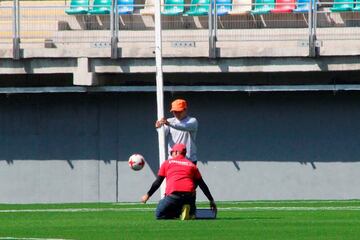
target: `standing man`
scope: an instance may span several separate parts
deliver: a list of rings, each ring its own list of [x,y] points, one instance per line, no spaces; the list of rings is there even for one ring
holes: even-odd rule
[[[188,106],[186,101],[182,99],[177,99],[172,102],[170,112],[173,112],[174,117],[169,119],[163,118],[155,122],[155,127],[160,129],[161,125],[165,127],[165,134],[168,146],[168,155],[171,156],[170,152],[174,145],[178,143],[184,144],[186,145],[187,153],[186,157],[194,163],[197,164],[197,148],[195,143],[198,127],[198,122],[196,118],[188,116],[187,113]]]
[[[171,219],[180,217],[181,220],[185,220],[193,218],[195,215],[196,208],[195,201],[195,190],[198,185],[210,202],[210,207],[216,214],[217,208],[212,196],[197,167],[193,162],[185,158],[186,152],[186,146],[183,144],[175,144],[171,151],[171,158],[163,162],[159,169],[157,178],[153,183],[149,191],[141,198],[141,202],[146,203],[152,195],[160,186],[165,177],[166,179],[166,186],[165,197],[159,201],[156,211],[156,219]]]

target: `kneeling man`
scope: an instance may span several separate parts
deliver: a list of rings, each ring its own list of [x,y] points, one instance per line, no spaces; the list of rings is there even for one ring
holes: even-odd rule
[[[184,220],[192,218],[195,216],[196,207],[195,203],[196,195],[195,190],[198,185],[210,202],[210,207],[214,212],[218,211],[213,198],[196,165],[189,160],[185,158],[186,154],[186,146],[183,144],[175,144],[171,151],[171,158],[165,161],[160,167],[157,178],[153,183],[149,191],[141,198],[141,202],[146,203],[152,195],[160,186],[165,177],[166,179],[166,186],[165,197],[159,201],[156,211],[156,219],[167,219],[180,218]]]

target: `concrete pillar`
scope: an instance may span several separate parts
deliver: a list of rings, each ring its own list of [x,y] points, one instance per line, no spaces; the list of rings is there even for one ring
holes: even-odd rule
[[[91,72],[89,64],[89,59],[87,58],[78,58],[77,61],[77,68],[73,74],[73,84],[75,85],[88,86],[98,85],[98,80],[96,74],[96,73]]]

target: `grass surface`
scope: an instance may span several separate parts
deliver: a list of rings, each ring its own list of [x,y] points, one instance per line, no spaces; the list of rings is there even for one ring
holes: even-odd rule
[[[278,240],[285,239],[315,239],[319,240],[344,239],[359,239],[360,233],[360,201],[280,201],[248,202],[218,202],[219,211],[217,220],[204,220],[182,221],[176,220],[158,221],[154,219],[154,212],[155,204],[114,204],[110,203],[92,204],[46,204],[20,205],[0,204],[0,239],[32,238],[73,239],[200,239],[274,239]],[[207,207],[207,204],[198,204],[198,207]]]

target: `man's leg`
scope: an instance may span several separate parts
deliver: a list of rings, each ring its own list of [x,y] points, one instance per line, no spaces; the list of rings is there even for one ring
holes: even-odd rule
[[[188,204],[184,204],[182,208],[182,210],[180,216],[179,215],[180,220],[189,220],[191,219],[190,214],[190,205]]]
[[[196,205],[196,196],[194,195],[195,196],[186,197],[182,203],[183,207],[182,206],[182,211],[180,216],[180,220],[186,220],[195,219]]]
[[[165,196],[164,198],[160,200],[156,210],[156,218],[159,219],[171,219],[179,217],[181,210],[181,201],[180,203],[178,199],[175,199],[169,196]]]

